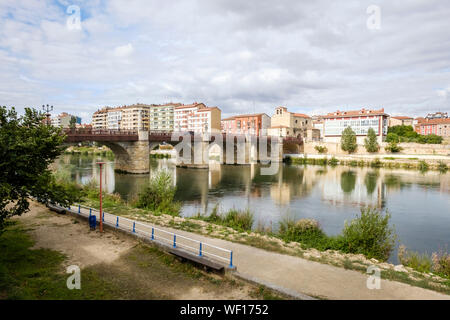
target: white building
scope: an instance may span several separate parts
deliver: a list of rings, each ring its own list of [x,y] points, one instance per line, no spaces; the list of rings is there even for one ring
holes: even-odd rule
[[[107,113],[107,128],[109,129],[116,130],[120,129],[120,125],[122,118],[122,110],[120,109],[109,109]]]
[[[150,130],[155,131],[173,131],[174,127],[174,110],[176,106],[180,106],[180,103],[169,103],[162,105],[151,105],[150,110]]]
[[[363,108],[363,109],[355,111],[337,111],[323,116],[324,124],[323,130],[324,142],[333,142],[340,143],[342,132],[345,128],[350,126],[356,134],[358,144],[364,144],[364,139],[366,138],[369,128],[372,128],[377,136],[378,143],[381,143],[387,134],[388,126],[388,121],[389,115],[384,112],[384,108],[379,110],[367,110]]]

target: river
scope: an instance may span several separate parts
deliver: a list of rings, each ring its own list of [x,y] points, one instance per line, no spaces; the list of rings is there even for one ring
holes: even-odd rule
[[[327,234],[332,235],[340,233],[346,220],[350,220],[357,215],[361,207],[371,205],[388,211],[392,215],[391,222],[395,227],[399,243],[406,245],[408,249],[430,254],[440,250],[448,251],[450,240],[450,173],[443,174],[436,171],[429,171],[424,173],[414,170],[359,168],[321,166],[281,165],[276,175],[260,175],[260,165],[242,166],[230,165],[222,166],[218,164],[211,165],[209,170],[177,168],[171,159],[151,159],[151,174],[143,175],[131,175],[114,173],[114,159],[104,157],[73,155],[63,155],[56,162],[57,169],[70,175],[71,179],[83,184],[88,182],[94,177],[98,182],[99,172],[95,162],[101,160],[106,162],[103,182],[108,193],[117,192],[125,199],[133,197],[157,170],[169,170],[177,187],[176,199],[182,202],[182,216],[189,216],[199,213],[208,214],[217,203],[222,212],[230,208],[243,209],[250,208],[255,217],[254,228],[271,228],[276,232],[279,221],[288,217],[293,219],[310,218],[316,219]],[[391,256],[390,261],[397,264],[396,250]]]

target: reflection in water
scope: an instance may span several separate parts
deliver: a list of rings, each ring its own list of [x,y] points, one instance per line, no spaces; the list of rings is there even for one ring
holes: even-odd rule
[[[417,171],[362,168],[281,165],[277,174],[268,176],[260,175],[261,165],[251,165],[243,166],[211,164],[209,170],[177,168],[171,159],[151,160],[151,173],[147,175],[127,175],[114,173],[114,160],[90,156],[63,155],[56,163],[58,170],[70,175],[71,179],[86,184],[94,177],[98,182],[99,173],[95,161],[102,160],[106,162],[103,184],[108,192],[118,192],[125,200],[135,195],[157,170],[169,170],[177,187],[176,199],[183,202],[182,215],[187,216],[199,213],[208,214],[217,203],[222,211],[231,208],[244,209],[249,207],[255,215],[255,225],[273,226],[276,232],[279,221],[287,214],[296,219],[311,218],[317,219],[327,234],[336,234],[341,231],[345,221],[355,217],[360,207],[369,205],[388,210],[392,216],[392,222],[395,226],[401,243],[413,250],[430,253],[448,245],[450,240],[450,173],[429,172],[422,174]],[[395,253],[391,259],[396,260]]]

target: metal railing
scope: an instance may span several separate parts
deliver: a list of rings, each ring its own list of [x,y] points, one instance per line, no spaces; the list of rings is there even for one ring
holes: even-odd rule
[[[157,241],[168,244],[174,248],[181,248],[200,257],[205,257],[227,263],[229,268],[234,268],[233,261],[233,251],[215,246],[205,242],[194,239],[147,224],[142,222],[111,214],[103,211],[103,223],[112,227],[124,230],[136,235],[140,235],[153,241]],[[100,214],[99,210],[78,204],[67,207],[71,212],[88,217],[95,215],[96,219],[100,219]]]

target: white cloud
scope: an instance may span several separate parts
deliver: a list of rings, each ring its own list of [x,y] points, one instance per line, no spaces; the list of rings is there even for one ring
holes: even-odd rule
[[[133,53],[134,49],[131,43],[128,43],[128,44],[121,46],[116,47],[114,50],[114,52],[115,56],[120,57],[122,58],[127,57]]]

